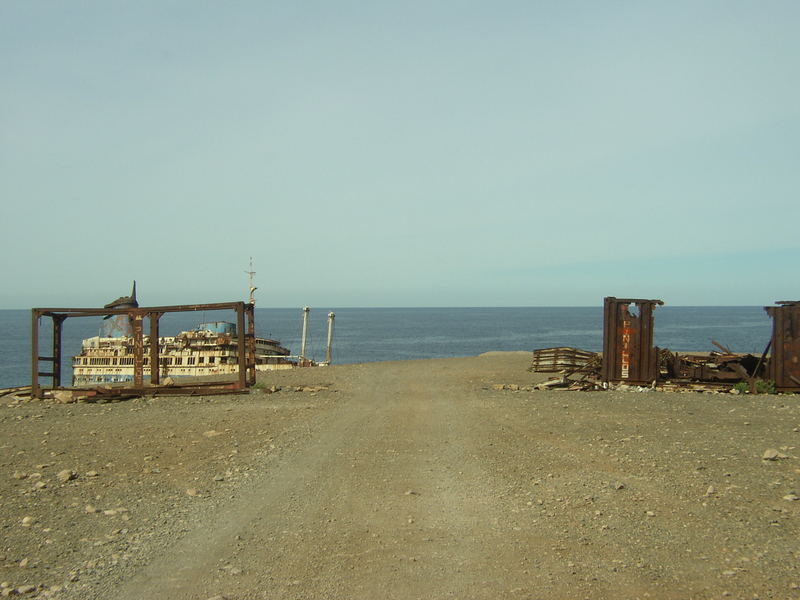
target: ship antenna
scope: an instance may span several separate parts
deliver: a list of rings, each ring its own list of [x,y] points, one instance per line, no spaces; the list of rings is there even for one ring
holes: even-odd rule
[[[257,288],[254,284],[254,276],[256,273],[253,269],[253,259],[254,258],[250,257],[250,270],[244,272],[249,275],[249,304],[255,305],[254,293]]]

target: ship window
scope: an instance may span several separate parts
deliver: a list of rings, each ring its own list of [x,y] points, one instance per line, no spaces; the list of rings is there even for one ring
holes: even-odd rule
[[[118,364],[118,359],[116,358],[113,359],[113,364],[116,365]],[[115,354],[116,356],[116,351]]]
[[[183,361],[182,357],[177,357],[175,360],[175,364],[178,365],[182,365]]]
[[[191,365],[196,363],[194,357],[188,357],[187,360],[187,364]]]
[[[198,363],[200,364],[204,363],[205,359],[205,357],[201,356],[198,359]]]
[[[215,362],[215,358],[216,357],[212,356],[210,357],[209,358],[209,363],[212,364]]]

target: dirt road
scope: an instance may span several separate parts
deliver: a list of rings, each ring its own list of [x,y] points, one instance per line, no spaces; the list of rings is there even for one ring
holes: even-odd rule
[[[798,492],[800,417],[797,398],[631,392],[577,393],[527,391],[523,388],[541,377],[526,372],[527,355],[501,354],[474,358],[357,365],[292,371],[263,377],[266,384],[282,386],[280,393],[201,399],[164,399],[107,405],[6,404],[0,413],[3,436],[3,572],[7,590],[33,584],[30,594],[59,598],[293,598],[800,598],[800,501],[790,500]],[[70,468],[77,476],[61,483],[55,474]],[[495,389],[498,383],[522,386],[522,390]],[[777,451],[773,461],[761,459],[768,448]]]

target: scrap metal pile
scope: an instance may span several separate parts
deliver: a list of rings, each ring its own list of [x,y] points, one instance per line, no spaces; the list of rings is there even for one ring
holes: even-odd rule
[[[599,381],[599,374],[602,362],[601,354],[570,347],[555,347],[535,350],[533,354],[533,363],[529,370],[544,373],[559,373],[558,377],[552,378],[546,382],[535,386],[535,389],[558,389],[586,391],[596,389],[603,389],[602,382]]]
[[[800,302],[776,302],[778,306],[764,308],[773,319],[773,334],[762,355],[736,353],[716,341],[710,341],[720,350],[703,353],[679,353],[653,346],[654,310],[663,301],[643,299],[621,299],[605,297],[603,352],[597,353],[570,347],[543,348],[533,351],[533,363],[529,370],[542,373],[559,373],[535,389],[594,390],[634,386],[667,390],[730,391],[734,388],[747,391],[800,392]]]

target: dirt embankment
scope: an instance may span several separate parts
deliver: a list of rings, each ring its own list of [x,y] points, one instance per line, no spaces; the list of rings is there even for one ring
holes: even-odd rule
[[[542,378],[526,371],[528,355],[492,354],[481,357],[303,369],[260,376],[265,386],[282,386],[281,392],[201,398],[167,398],[107,404],[10,403],[7,397],[0,407],[0,580],[2,593],[55,598],[439,598],[800,598],[800,500],[800,403],[796,397],[624,392],[537,392],[494,388],[500,384],[526,387]]]

